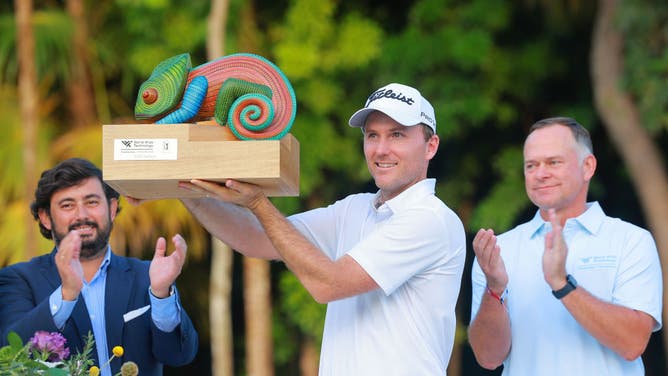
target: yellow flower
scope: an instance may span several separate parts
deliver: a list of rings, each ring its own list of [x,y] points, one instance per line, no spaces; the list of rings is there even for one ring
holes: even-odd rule
[[[121,376],[136,376],[139,374],[139,370],[137,364],[131,361],[128,361],[123,364],[121,368]]]
[[[114,356],[119,357],[123,356],[124,352],[124,350],[122,346],[114,346],[112,350]]]
[[[92,366],[89,370],[89,375],[92,376],[98,376],[100,372],[100,369],[96,366]]]

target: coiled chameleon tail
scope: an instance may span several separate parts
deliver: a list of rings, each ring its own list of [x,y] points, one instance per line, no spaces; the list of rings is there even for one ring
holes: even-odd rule
[[[279,139],[289,132],[296,114],[296,100],[293,88],[287,78],[279,68],[265,58],[253,54],[241,53],[222,57],[192,69],[189,54],[183,54],[172,57],[159,64],[148,79],[141,85],[135,107],[135,118],[140,119],[156,119],[156,123],[162,124],[204,120],[214,117],[218,124],[228,126],[237,138],[244,140],[257,139]]]

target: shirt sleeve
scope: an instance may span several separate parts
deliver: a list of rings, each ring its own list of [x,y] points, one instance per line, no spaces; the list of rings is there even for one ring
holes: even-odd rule
[[[336,251],[337,238],[336,221],[336,212],[335,205],[331,205],[327,207],[314,209],[290,216],[288,219],[298,231],[331,259],[334,260],[337,258]]]
[[[168,297],[161,299],[154,296],[152,292],[148,289],[151,305],[151,317],[157,328],[164,332],[171,332],[181,323],[181,308],[178,302],[178,294],[175,287],[173,287],[173,293]]]
[[[49,300],[49,305],[50,311],[53,317],[55,326],[59,329],[63,329],[64,326],[67,320],[70,316],[78,300],[71,301],[63,300],[62,297],[62,284],[50,295]]]
[[[653,317],[657,323],[654,328],[655,332],[662,327],[662,295],[663,291],[662,276],[657,248],[651,234],[645,230],[639,229],[627,236],[625,256],[621,264],[615,283],[612,302],[637,310],[645,312]]]

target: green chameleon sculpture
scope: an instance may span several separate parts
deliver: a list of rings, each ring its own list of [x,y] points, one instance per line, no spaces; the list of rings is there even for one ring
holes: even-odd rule
[[[242,140],[261,139],[279,139],[289,132],[296,114],[296,101],[293,89],[289,81],[279,68],[261,56],[244,53],[225,56],[191,69],[190,54],[184,53],[170,58],[160,63],[153,71],[149,78],[141,85],[135,105],[135,118],[140,119],[152,119],[158,124],[171,124],[215,118],[217,123],[229,127],[236,137]]]

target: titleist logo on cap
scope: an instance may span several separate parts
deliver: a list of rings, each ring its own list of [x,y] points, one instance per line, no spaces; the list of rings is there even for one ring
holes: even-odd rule
[[[433,107],[420,93],[417,89],[406,85],[395,83],[391,83],[376,90],[369,95],[363,108],[355,112],[349,119],[349,125],[355,127],[363,127],[368,116],[376,110],[388,116],[398,123],[404,126],[411,126],[419,124],[423,124],[428,125],[435,133],[436,129],[436,124]]]
[[[368,107],[370,103],[376,100],[383,98],[395,99],[408,104],[408,105],[412,105],[414,103],[414,99],[406,96],[401,93],[396,93],[390,89],[381,89],[371,94],[368,98],[366,106]]]

